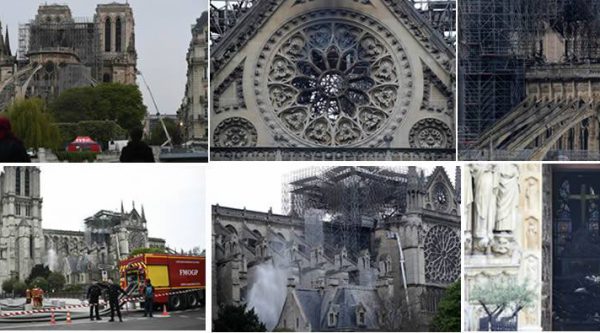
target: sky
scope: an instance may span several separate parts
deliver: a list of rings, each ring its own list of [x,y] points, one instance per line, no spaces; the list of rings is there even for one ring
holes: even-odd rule
[[[143,74],[151,88],[161,113],[168,114],[175,114],[181,103],[185,90],[187,66],[186,55],[192,37],[191,27],[204,10],[208,8],[208,0],[128,0],[134,14],[136,38],[136,47],[138,55],[138,68]],[[0,20],[2,24],[3,35],[8,24],[11,48],[14,53],[18,47],[18,25],[34,19],[40,4],[68,4],[74,17],[86,17],[93,18],[97,4],[115,2],[124,3],[126,0],[0,0]],[[143,94],[145,103],[151,115],[156,113],[149,94],[139,76],[138,83]]]
[[[259,162],[211,162],[211,167],[208,171],[207,180],[209,204],[213,205],[218,204],[222,206],[252,210],[265,212],[272,208],[274,213],[283,214],[281,205],[282,181],[285,175],[308,166],[314,166],[316,163],[303,163],[293,162],[285,163]],[[443,162],[445,169],[452,182],[454,183],[455,167],[460,164]],[[430,174],[437,165],[432,162],[419,162],[418,167],[424,169],[426,175]],[[364,162],[352,165],[403,166],[407,166],[412,164],[389,163],[381,162],[374,164]],[[334,165],[351,165],[348,163],[340,164]]]
[[[171,164],[167,165],[153,164],[127,164],[117,165],[105,164],[65,164],[55,165],[47,164],[41,166],[42,222],[43,228],[53,229],[83,231],[83,220],[102,210],[120,211],[121,199],[126,212],[131,211],[133,200],[139,213],[143,204],[146,217],[149,236],[165,239],[168,246],[172,248],[189,250],[197,246],[205,250],[208,243],[205,203],[205,166],[189,164]]]

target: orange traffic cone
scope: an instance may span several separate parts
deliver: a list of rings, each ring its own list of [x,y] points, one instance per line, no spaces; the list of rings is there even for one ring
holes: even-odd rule
[[[166,305],[163,305],[163,311],[162,315],[165,316],[169,316],[169,313],[167,312]]]
[[[67,324],[71,324],[71,315],[69,310],[67,313],[66,322]]]
[[[51,319],[50,323],[51,325],[55,325],[56,323],[54,310],[52,308],[51,315]]]

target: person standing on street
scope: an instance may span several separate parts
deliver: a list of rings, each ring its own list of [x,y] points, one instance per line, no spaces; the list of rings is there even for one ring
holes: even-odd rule
[[[22,141],[15,136],[12,131],[10,120],[4,117],[0,117],[0,162],[31,162],[30,158],[24,145]]]
[[[119,299],[120,294],[126,295],[126,293],[121,287],[114,283],[112,279],[108,279],[108,294],[111,316],[110,322],[114,322],[114,313],[116,309],[116,311],[120,322],[122,322],[122,318],[120,310]]]
[[[154,288],[151,283],[151,279],[147,279],[145,284],[143,288],[145,300],[145,308],[144,317],[153,317],[153,312]]]
[[[97,280],[93,279],[92,283],[88,289],[87,294],[87,298],[89,302],[90,308],[90,320],[93,321],[94,317],[93,313],[95,309],[95,314],[96,320],[101,320],[101,317],[99,315],[99,298],[102,292],[101,288],[98,284]]]
[[[135,128],[130,131],[130,137],[131,141],[122,149],[120,157],[120,162],[155,162],[152,150],[147,144],[142,141],[143,131],[141,128]]]

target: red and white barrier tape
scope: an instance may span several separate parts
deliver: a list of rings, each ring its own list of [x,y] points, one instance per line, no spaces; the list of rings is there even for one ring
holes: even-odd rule
[[[53,311],[66,310],[78,308],[89,307],[89,304],[81,304],[79,305],[72,305],[60,307],[55,307],[43,309],[23,311],[19,311],[7,312],[0,315],[0,318],[21,315],[41,313],[48,313]],[[179,294],[183,294],[202,290],[204,289],[189,289],[182,291],[175,291],[155,294],[154,297],[159,297]],[[140,301],[145,299],[144,295],[139,297],[127,297],[119,300],[119,302],[127,302]],[[105,305],[108,303],[105,301],[100,301],[99,304],[101,305]]]

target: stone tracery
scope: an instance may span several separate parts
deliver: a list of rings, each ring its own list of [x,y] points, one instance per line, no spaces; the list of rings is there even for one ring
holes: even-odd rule
[[[410,89],[402,86],[402,78],[410,77],[410,66],[400,63],[396,57],[403,54],[397,41],[388,41],[392,35],[379,25],[376,33],[364,24],[365,18],[349,20],[342,18],[349,13],[341,11],[333,11],[327,14],[334,16],[324,20],[314,20],[304,25],[298,25],[296,20],[283,26],[273,36],[262,52],[266,62],[264,70],[265,80],[259,79],[259,85],[266,81],[266,95],[264,101],[268,109],[264,119],[278,122],[277,128],[282,128],[287,136],[306,144],[324,146],[342,146],[363,143],[379,134],[394,116],[402,97],[410,96]],[[393,50],[390,44],[394,44],[397,49]],[[275,116],[268,115],[272,111]]]
[[[454,281],[459,277],[461,268],[460,259],[460,238],[450,227],[438,225],[433,227],[428,231],[424,241],[425,271],[426,280],[434,282],[449,283]]]

